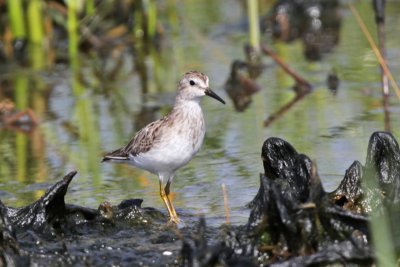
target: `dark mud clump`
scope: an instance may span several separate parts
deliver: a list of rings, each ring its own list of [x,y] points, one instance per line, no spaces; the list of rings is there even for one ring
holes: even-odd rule
[[[394,236],[398,231],[395,223],[398,219],[398,206],[400,174],[399,145],[391,134],[383,132],[376,132],[371,136],[365,166],[356,161],[350,166],[337,190],[328,194],[323,188],[316,167],[306,155],[300,154],[287,142],[278,138],[270,138],[265,141],[262,148],[262,156],[265,173],[260,175],[260,188],[254,199],[250,204],[251,212],[247,225],[232,228],[226,232],[220,244],[208,258],[218,257],[218,263],[227,266],[323,266],[334,263],[370,266],[375,262],[369,227],[369,212],[388,207]],[[211,250],[206,246],[191,246],[192,251],[184,250],[182,253],[188,266],[206,266],[201,264],[204,258],[199,250],[206,251]],[[379,184],[377,188],[365,188],[365,179],[373,179]],[[394,247],[398,251],[399,246],[397,241]]]
[[[142,199],[125,200],[115,207],[106,202],[100,204],[98,210],[64,203],[64,198],[69,184],[75,175],[76,171],[68,173],[64,178],[49,189],[41,199],[26,207],[18,209],[6,207],[1,203],[0,208],[3,222],[1,231],[2,239],[0,244],[4,249],[0,252],[5,266],[26,266],[30,264],[57,266],[83,265],[88,266],[108,266],[116,264],[126,266],[149,265],[153,266],[160,262],[167,263],[175,260],[168,255],[170,251],[179,251],[181,247],[177,234],[172,231],[167,231],[165,225],[166,217],[155,209],[141,207]]]
[[[388,209],[394,237],[398,231],[396,227],[400,186],[400,152],[398,144],[392,135],[378,131],[371,136],[365,166],[356,161],[350,166],[338,188],[330,193],[325,192],[314,164],[307,156],[299,153],[287,142],[278,138],[267,138],[262,147],[262,158],[265,172],[260,175],[260,189],[250,205],[251,211],[247,225],[235,226],[207,227],[205,218],[200,218],[198,225],[189,225],[179,229],[166,225],[167,218],[160,212],[152,208],[143,208],[141,199],[126,200],[115,206],[107,202],[101,203],[97,210],[65,203],[64,199],[68,186],[77,172],[71,172],[49,189],[41,199],[26,207],[16,209],[0,204],[0,265],[9,266],[47,265],[52,266],[139,266],[280,266],[317,266],[335,263],[345,264],[370,265],[375,262],[369,227],[369,214],[371,210]],[[373,179],[379,185],[372,189],[364,187],[364,180]]]

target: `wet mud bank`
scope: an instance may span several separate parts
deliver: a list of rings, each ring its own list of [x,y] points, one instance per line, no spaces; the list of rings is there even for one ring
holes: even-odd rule
[[[307,156],[296,151],[292,145],[279,138],[269,138],[264,142],[261,153],[265,171],[260,176],[260,189],[249,206],[251,211],[247,225],[207,227],[205,218],[201,218],[181,228],[166,225],[167,217],[156,209],[142,207],[142,199],[125,200],[116,206],[104,201],[95,209],[65,203],[64,197],[76,171],[71,172],[50,188],[41,199],[29,206],[17,209],[0,204],[0,265],[5,266],[112,266],[261,266],[319,266],[331,263],[351,263],[368,266],[376,262],[372,242],[370,225],[371,213],[387,212],[396,251],[398,251],[400,239],[395,226],[399,220],[400,180],[400,151],[398,143],[391,134],[384,132],[374,132],[370,139],[365,164],[356,161],[348,168],[340,185],[335,191],[329,193],[324,190],[315,165]]]

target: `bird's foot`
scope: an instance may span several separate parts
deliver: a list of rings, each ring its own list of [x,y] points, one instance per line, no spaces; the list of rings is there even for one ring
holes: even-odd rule
[[[167,225],[168,226],[173,227],[177,227],[179,229],[184,227],[185,225],[185,223],[176,216],[174,217],[170,217],[168,222]]]
[[[170,216],[169,221],[169,223],[177,224],[177,225],[182,221],[178,218],[180,217],[174,216]]]

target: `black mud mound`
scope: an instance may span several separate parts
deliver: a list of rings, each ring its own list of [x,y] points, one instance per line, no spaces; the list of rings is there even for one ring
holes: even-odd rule
[[[192,240],[192,246],[185,245],[182,255],[186,266],[322,266],[333,264],[368,266],[374,265],[374,255],[368,224],[369,220],[368,215],[372,209],[378,210],[386,206],[390,211],[393,234],[399,236],[395,222],[399,220],[398,196],[400,163],[399,156],[400,150],[397,142],[391,134],[383,132],[376,132],[371,136],[365,166],[356,161],[350,166],[338,188],[334,192],[328,193],[324,190],[317,172],[317,168],[307,156],[299,153],[287,142],[279,138],[268,138],[263,145],[261,154],[265,172],[260,175],[260,188],[253,201],[249,204],[251,212],[247,225],[225,229],[221,244],[215,247],[206,246],[204,236],[196,243],[204,229]],[[365,188],[364,180],[373,179],[379,184],[377,188]],[[204,264],[206,259],[213,259],[212,264]],[[399,251],[399,240],[394,248]]]
[[[156,209],[141,207],[142,199],[125,200],[115,207],[108,202],[100,203],[98,210],[65,203],[64,198],[69,185],[76,173],[75,171],[67,174],[64,178],[49,189],[41,199],[30,205],[19,209],[7,207],[0,203],[2,239],[0,241],[2,266],[27,266],[31,265],[46,266],[109,266],[113,265],[128,266],[140,265],[155,266],[160,263],[166,264],[175,260],[168,254],[172,251],[180,251],[181,243],[176,232],[167,230],[164,222],[168,219]]]

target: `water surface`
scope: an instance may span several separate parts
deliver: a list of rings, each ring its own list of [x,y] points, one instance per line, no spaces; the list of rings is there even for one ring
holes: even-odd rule
[[[158,180],[154,175],[128,166],[99,163],[103,154],[128,142],[133,134],[147,123],[166,114],[172,106],[177,83],[184,72],[194,69],[202,71],[210,77],[210,84],[214,91],[228,102],[224,105],[210,98],[204,98],[202,104],[205,115],[207,131],[203,147],[196,157],[186,166],[179,170],[172,186],[174,202],[179,213],[186,217],[204,214],[211,225],[219,225],[225,221],[224,203],[221,184],[225,184],[228,196],[228,204],[231,222],[237,224],[247,222],[248,210],[244,207],[256,194],[259,184],[259,174],[263,171],[260,157],[262,141],[271,136],[280,137],[290,142],[295,148],[315,161],[326,191],[333,190],[340,182],[346,170],[355,159],[364,162],[369,138],[372,132],[384,129],[384,117],[380,87],[380,73],[377,62],[354,18],[346,6],[340,7],[341,25],[339,44],[319,62],[305,61],[300,40],[290,43],[272,42],[267,35],[264,40],[294,69],[313,84],[314,90],[282,117],[268,127],[263,127],[263,120],[293,98],[292,81],[270,58],[264,57],[263,62],[267,67],[257,82],[263,89],[253,97],[252,105],[244,112],[237,113],[223,88],[229,73],[230,63],[235,59],[244,59],[243,46],[247,40],[244,11],[238,1],[212,2],[212,8],[201,1],[184,1],[174,13],[180,23],[172,23],[167,16],[160,18],[166,26],[165,46],[161,53],[151,53],[144,61],[149,74],[147,94],[143,94],[140,76],[134,67],[135,58],[129,50],[122,50],[122,68],[111,78],[110,72],[117,61],[111,56],[102,59],[82,54],[78,76],[65,64],[20,67],[15,64],[0,64],[2,87],[0,97],[9,97],[21,108],[30,107],[40,120],[39,126],[29,134],[11,129],[0,129],[0,199],[8,205],[22,206],[38,199],[48,187],[74,168],[78,173],[67,194],[67,202],[96,208],[105,199],[114,204],[129,198],[144,198],[143,205],[165,210],[158,191]],[[387,6],[387,44],[388,62],[394,77],[400,77],[400,46],[398,41],[400,20],[400,2],[388,1]],[[392,134],[400,139],[399,100],[392,92],[389,107]],[[356,4],[372,34],[376,34],[372,10],[368,3]],[[334,96],[326,87],[327,74],[335,68],[341,81],[338,93]]]

